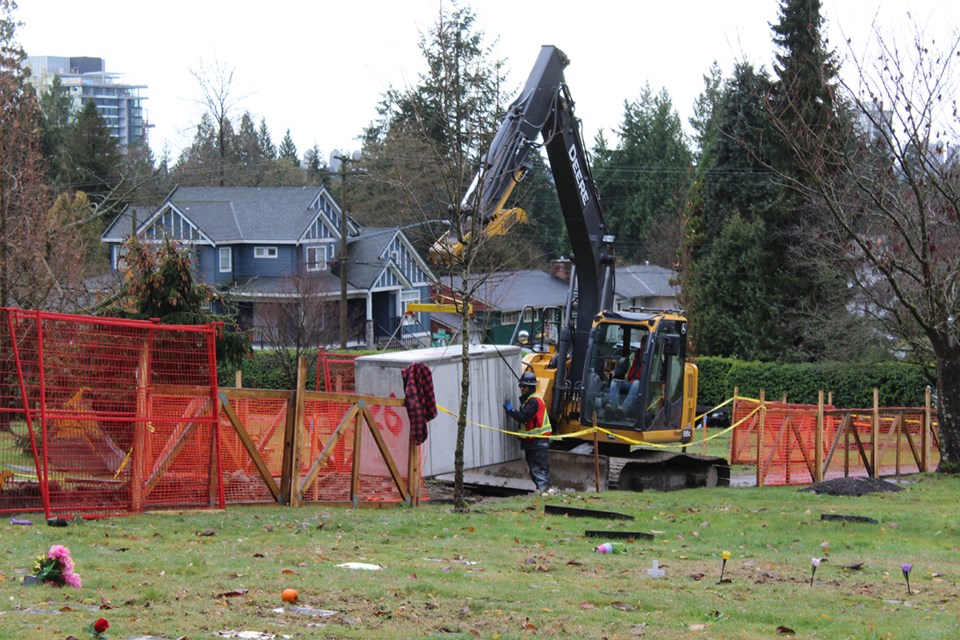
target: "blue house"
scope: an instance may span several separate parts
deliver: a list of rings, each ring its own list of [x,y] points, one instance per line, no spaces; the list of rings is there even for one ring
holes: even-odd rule
[[[102,241],[110,246],[111,266],[116,270],[123,251],[123,242],[134,232],[146,242],[169,238],[191,250],[198,279],[219,289],[226,300],[236,306],[241,327],[261,334],[278,306],[309,296],[317,301],[332,326],[339,326],[341,224],[344,213],[324,187],[289,188],[226,187],[178,187],[155,209],[127,207],[102,235]],[[371,345],[399,336],[408,339],[421,337],[427,345],[429,319],[426,314],[407,313],[408,304],[429,300],[429,286],[435,277],[400,228],[364,228],[347,214],[347,295],[351,343]]]

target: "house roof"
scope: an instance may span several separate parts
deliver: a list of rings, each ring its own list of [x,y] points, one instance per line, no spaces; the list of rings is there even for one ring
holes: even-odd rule
[[[473,281],[479,283],[473,296],[485,304],[503,311],[518,311],[527,306],[538,308],[550,306],[563,306],[566,302],[569,285],[562,280],[543,271],[530,269],[517,271],[501,272],[479,275]],[[451,282],[453,290],[459,290],[462,279],[454,276]]]
[[[348,279],[351,284],[364,289],[370,288],[375,282],[389,262],[389,257],[384,257],[384,253],[398,232],[398,229],[372,228],[364,229],[363,234],[348,239]]]
[[[676,278],[676,273],[672,270],[654,265],[643,264],[635,265],[618,266],[616,270],[616,289],[615,293],[618,297],[626,299],[660,297],[676,297],[679,292],[679,287],[671,282]]]
[[[233,241],[289,243],[297,241],[307,227],[318,215],[317,209],[312,206],[325,189],[321,187],[305,188],[273,187],[190,187],[176,189],[167,200],[199,227],[213,242],[229,242]]]
[[[135,215],[140,228],[151,217],[164,209],[167,202],[191,221],[208,238],[215,244],[245,242],[281,244],[296,243],[321,212],[315,204],[319,198],[325,198],[338,215],[340,210],[323,187],[177,187],[165,200],[161,207],[152,209],[127,207],[101,237],[105,242],[120,242],[130,234],[131,218]],[[348,217],[351,232],[357,232],[358,226]]]
[[[102,240],[106,242],[122,242],[130,235],[133,224],[139,225],[148,218],[155,212],[155,208],[151,207],[137,206],[127,205],[111,223],[101,236]]]
[[[493,308],[503,311],[519,311],[525,306],[540,308],[551,306],[562,306],[566,304],[569,286],[567,282],[546,272],[538,270],[520,270],[478,275],[475,281],[480,283],[474,295],[476,299]],[[617,266],[615,295],[622,299],[661,297],[676,297],[680,289],[672,283],[675,273],[671,270],[652,264]],[[459,289],[461,278],[455,277],[449,281],[455,291]]]

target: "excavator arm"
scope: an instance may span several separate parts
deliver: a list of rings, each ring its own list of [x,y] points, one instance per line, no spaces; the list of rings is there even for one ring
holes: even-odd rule
[[[518,222],[526,222],[527,216],[523,209],[506,207],[507,200],[529,167],[531,154],[545,147],[573,251],[574,274],[577,280],[577,320],[571,334],[569,314],[559,338],[555,382],[558,389],[574,386],[582,380],[593,316],[611,304],[614,287],[613,237],[608,231],[603,218],[596,187],[588,164],[579,121],[574,114],[574,104],[564,78],[564,69],[569,63],[567,56],[555,46],[544,45],[521,93],[510,106],[473,182],[461,203],[461,214],[477,217],[475,226],[484,237],[504,235]],[[430,252],[433,260],[440,262],[461,255],[471,235],[455,238],[449,232],[435,243]],[[554,393],[555,402],[559,402],[562,394]],[[571,299],[567,304],[568,314],[573,306]]]

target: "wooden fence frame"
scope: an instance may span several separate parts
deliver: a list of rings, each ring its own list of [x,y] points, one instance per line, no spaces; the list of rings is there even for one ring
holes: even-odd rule
[[[765,434],[769,434],[771,426],[767,424],[767,403],[764,390],[759,391],[759,410],[754,418],[741,425],[743,439],[731,439],[731,459],[742,459],[743,448],[750,443],[749,437],[755,433],[756,486],[763,486],[775,454],[784,437],[790,445],[795,444],[814,482],[822,482],[832,465],[839,462],[838,450],[842,451],[843,477],[850,477],[851,450],[863,465],[869,478],[879,477],[882,461],[892,445],[896,449],[895,475],[899,476],[904,462],[901,458],[901,445],[904,438],[909,449],[908,462],[912,461],[920,472],[929,472],[931,467],[931,447],[939,442],[931,400],[931,390],[926,388],[924,407],[879,407],[879,389],[874,389],[872,407],[865,409],[842,409],[828,408],[832,404],[831,400],[825,400],[823,391],[819,391],[816,409],[816,424],[812,448],[805,442],[789,411],[775,435],[774,447],[765,446]],[[907,415],[922,412],[922,424],[918,443],[907,424]],[[865,415],[869,417],[871,427],[868,439],[855,426]],[[825,451],[828,421],[839,424]],[[734,389],[734,416],[739,399],[739,391]],[[802,411],[809,416],[810,408],[807,404]],[[887,423],[888,427],[883,431],[880,426]],[[851,449],[851,436],[855,447]]]
[[[293,391],[249,390],[238,387],[233,389],[221,388],[219,398],[222,411],[234,429],[276,502],[292,506],[301,506],[305,492],[312,483],[342,437],[353,430],[353,464],[351,472],[350,497],[348,502],[323,502],[329,505],[346,504],[352,506],[384,506],[383,502],[360,502],[359,493],[361,444],[365,427],[374,440],[404,503],[412,506],[421,504],[420,446],[410,441],[407,470],[407,483],[403,482],[401,473],[389,452],[378,424],[369,408],[370,405],[404,407],[404,398],[362,395],[306,390],[306,361],[302,357],[298,362],[297,389]],[[288,402],[287,418],[284,430],[281,479],[278,485],[231,403],[232,398],[281,399]],[[334,431],[301,479],[299,472],[303,453],[301,439],[304,428],[304,408],[307,401],[332,402],[350,405]]]

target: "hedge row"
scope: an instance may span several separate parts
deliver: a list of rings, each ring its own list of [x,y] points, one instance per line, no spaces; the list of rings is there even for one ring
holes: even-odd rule
[[[923,406],[925,396],[925,388],[933,383],[924,375],[922,367],[899,362],[859,363],[828,362],[822,363],[785,364],[758,362],[744,362],[729,358],[701,357],[696,360],[699,370],[698,404],[713,406],[731,397],[736,386],[740,395],[756,397],[763,388],[768,399],[781,399],[785,393],[790,402],[816,404],[819,390],[832,394],[834,406],[844,408],[873,407],[873,388],[879,389],[879,406]]]
[[[245,388],[286,390],[295,388],[295,380],[291,381],[284,371],[278,360],[281,355],[273,351],[255,351],[253,355],[244,359],[240,368],[242,375],[242,383]],[[234,387],[236,380],[235,376],[238,368],[230,364],[220,363],[218,367],[218,381],[221,386]],[[315,388],[317,357],[315,350],[305,354],[307,366],[307,388],[311,390]],[[291,354],[288,367],[292,371],[296,371],[295,358]]]
[[[842,363],[838,362],[791,364],[740,361],[732,358],[701,357],[696,360],[699,370],[698,405],[714,406],[731,397],[736,386],[741,395],[756,397],[763,388],[768,399],[780,399],[785,393],[790,402],[816,404],[819,390],[833,393],[833,405],[843,408],[871,407],[873,402],[873,388],[879,388],[880,406],[923,406],[925,388],[930,383],[919,366],[896,362],[868,363]],[[274,352],[257,352],[253,357],[245,359],[241,367],[244,388],[289,389],[294,386],[287,382]],[[221,365],[218,374],[220,385],[234,386],[236,367]],[[308,354],[308,388],[314,388],[316,372],[316,352]]]

